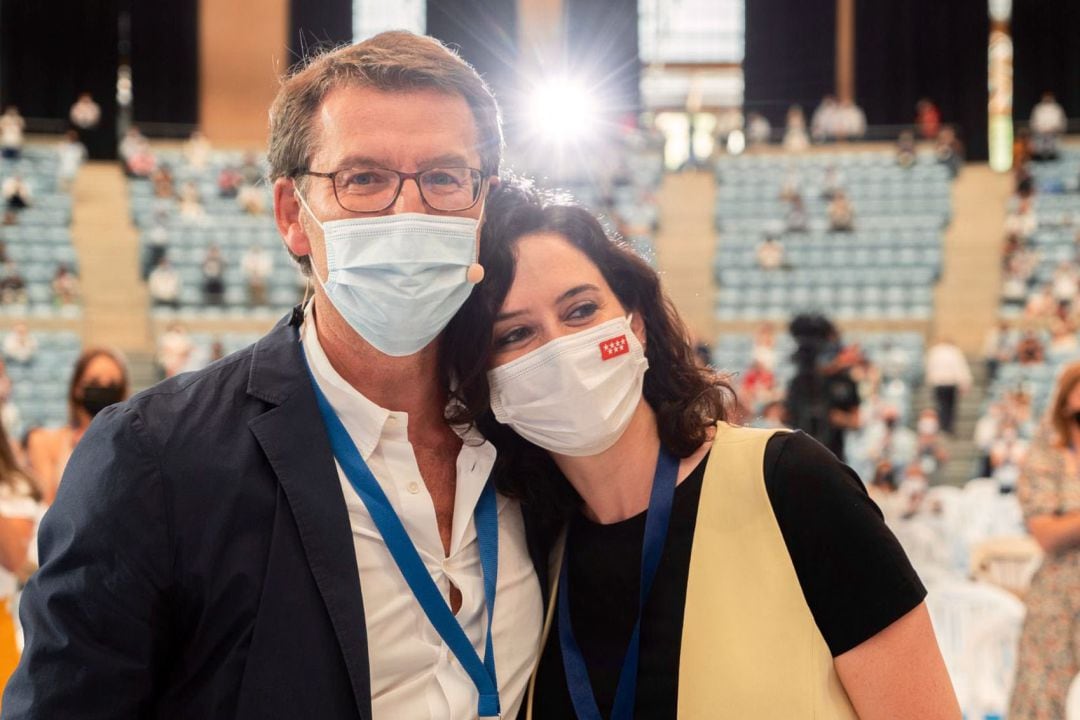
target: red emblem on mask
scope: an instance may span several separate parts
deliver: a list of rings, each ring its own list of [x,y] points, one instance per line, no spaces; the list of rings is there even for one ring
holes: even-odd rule
[[[602,362],[615,357],[629,353],[629,344],[626,335],[622,335],[603,341],[599,344]]]

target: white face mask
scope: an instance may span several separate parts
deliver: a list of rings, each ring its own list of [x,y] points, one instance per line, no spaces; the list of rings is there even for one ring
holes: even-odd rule
[[[931,417],[920,418],[917,424],[917,429],[919,433],[930,435],[936,434],[940,428],[939,423],[937,420]]]
[[[320,222],[300,194],[295,193],[299,201],[323,231],[328,275],[324,282],[313,269],[312,274],[338,312],[360,336],[382,353],[392,356],[409,356],[423,349],[443,330],[471,293],[474,284],[467,279],[477,259],[477,232],[479,220],[472,218],[411,213]]]
[[[493,414],[498,421],[509,426],[525,439],[553,453],[571,456],[595,455],[609,449],[625,431],[642,397],[643,379],[648,366],[643,347],[632,330],[629,317],[620,317],[580,332],[553,340],[521,357],[488,373]]]

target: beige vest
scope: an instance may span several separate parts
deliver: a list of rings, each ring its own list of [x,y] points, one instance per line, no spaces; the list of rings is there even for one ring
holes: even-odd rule
[[[854,720],[858,718],[835,672],[832,656],[810,613],[768,497],[762,472],[766,444],[775,432],[735,427],[720,422],[705,472],[690,562],[680,660],[678,715],[682,720]],[[553,584],[541,644],[546,642],[554,615],[558,573],[552,572]],[[536,673],[529,688],[527,717],[531,720]],[[557,570],[564,550],[560,541],[553,554],[553,567]]]

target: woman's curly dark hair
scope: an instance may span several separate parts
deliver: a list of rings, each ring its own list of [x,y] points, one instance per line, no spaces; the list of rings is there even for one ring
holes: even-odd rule
[[[495,188],[488,197],[478,259],[486,275],[445,330],[441,345],[440,365],[444,381],[452,393],[446,420],[455,425],[475,426],[499,451],[493,474],[499,490],[530,505],[543,516],[555,520],[580,503],[580,499],[560,473],[548,452],[522,439],[510,427],[497,423],[490,409],[487,373],[491,366],[493,323],[515,278],[517,240],[534,233],[558,233],[592,260],[625,309],[641,316],[644,322],[648,365],[642,394],[656,414],[661,443],[679,458],[690,455],[705,442],[712,425],[731,416],[735,394],[727,379],[699,365],[686,328],[661,287],[658,273],[622,241],[610,236],[588,210],[539,192],[522,180],[509,180]]]

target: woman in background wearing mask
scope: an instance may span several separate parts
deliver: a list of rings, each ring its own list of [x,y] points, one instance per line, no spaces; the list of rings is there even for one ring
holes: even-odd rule
[[[68,458],[96,415],[106,407],[126,399],[129,392],[129,382],[126,362],[118,352],[102,348],[86,349],[76,361],[68,390],[69,424],[61,428],[36,430],[26,439],[31,472],[38,484],[44,504],[52,505]]]
[[[547,203],[526,188],[507,185],[491,194],[479,254],[487,275],[448,328],[443,347],[447,378],[457,381],[449,421],[475,424],[499,449],[494,475],[501,491],[524,500],[539,577],[549,597],[544,643],[528,702],[531,718],[693,718],[717,716],[776,720],[802,717],[960,719],[960,714],[923,602],[925,590],[856,475],[803,433],[744,429],[726,423],[734,401],[726,380],[696,365],[685,327],[661,289],[657,273],[625,246],[608,238],[597,220],[581,208]]]
[[[1070,684],[1080,670],[1080,456],[1080,363],[1073,363],[1062,371],[1046,422],[1036,435],[1020,471],[1017,491],[1028,529],[1046,554],[1025,597],[1027,608],[1017,659],[1017,673],[1008,716],[1011,720],[1028,720],[1065,717],[1066,698]]]

